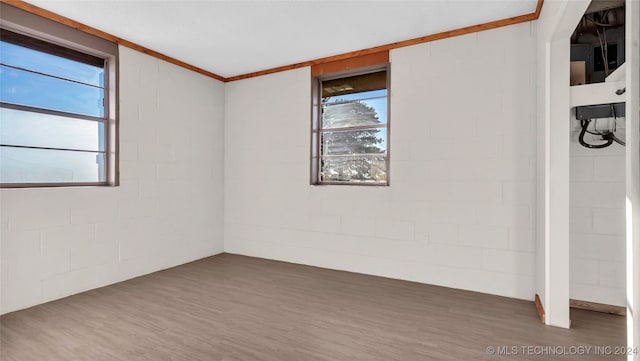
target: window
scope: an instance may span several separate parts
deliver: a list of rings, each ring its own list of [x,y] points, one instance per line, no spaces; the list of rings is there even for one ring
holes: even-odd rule
[[[314,113],[312,148],[312,183],[321,184],[388,185],[389,158],[388,93],[388,70],[386,66],[368,71],[339,76],[321,76],[316,79],[317,84],[314,90]]]
[[[63,186],[74,185],[116,185],[115,134],[115,55],[117,48],[109,54],[102,51],[91,52],[82,44],[75,46],[52,41],[37,32],[38,36],[27,35],[23,28],[17,27],[21,30],[0,28],[0,183],[2,187]]]

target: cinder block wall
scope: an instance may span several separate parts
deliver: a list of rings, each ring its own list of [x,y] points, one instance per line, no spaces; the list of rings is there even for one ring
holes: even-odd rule
[[[309,67],[226,84],[225,128],[225,250],[229,252],[428,283],[532,300],[534,289],[535,147],[535,112],[536,96],[535,73],[535,32],[531,23],[515,25],[394,50],[391,54],[391,85],[390,134],[391,158],[390,187],[309,186],[311,77]]]
[[[626,306],[625,269],[625,147],[615,144],[603,149],[589,149],[581,146],[578,142],[579,125],[575,118],[572,121],[571,155],[570,214],[571,218],[570,229],[570,268],[571,274],[570,297],[574,299],[621,306]],[[624,119],[619,119],[617,123],[618,128],[624,128]]]
[[[51,189],[4,189],[0,191],[0,236],[1,266],[0,313],[5,313],[212,255],[223,251],[223,142],[224,84],[218,81],[129,49],[120,47],[120,161],[121,185],[117,187],[82,187]]]

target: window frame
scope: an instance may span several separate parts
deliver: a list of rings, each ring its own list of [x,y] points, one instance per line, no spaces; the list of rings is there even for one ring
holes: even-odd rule
[[[105,177],[104,181],[90,182],[32,182],[0,183],[0,188],[38,188],[61,187],[96,186],[119,186],[118,100],[118,45],[108,41],[10,6],[0,2],[1,9],[0,28],[28,38],[35,39],[35,43],[41,42],[41,46],[51,45],[54,50],[50,51],[35,46],[16,44],[34,50],[66,58],[83,63],[88,63],[65,55],[56,51],[68,51],[72,54],[84,54],[90,57],[104,59],[104,83],[103,94],[104,112],[103,117],[98,117],[30,106],[8,103],[0,103],[0,107],[17,110],[83,120],[100,122],[104,124],[104,167]],[[79,150],[52,147],[51,149],[67,151],[83,151]],[[47,147],[32,147],[27,146],[19,148],[48,149]]]
[[[390,156],[391,122],[390,111],[391,90],[390,62],[386,63],[363,67],[355,69],[319,75],[312,78],[311,137],[311,151],[310,174],[311,185],[321,186],[326,185],[369,186],[376,186],[381,187],[390,186]],[[344,78],[374,73],[382,71],[386,71],[386,99],[387,103],[386,116],[387,121],[385,127],[369,127],[372,128],[386,129],[387,134],[385,162],[386,170],[386,182],[323,181],[321,181],[321,166],[322,168],[320,149],[321,145],[322,125],[322,106],[321,102],[322,96],[322,82],[327,81]],[[370,129],[367,127],[358,127],[354,130],[365,129]],[[348,129],[349,128],[336,128],[337,130]]]

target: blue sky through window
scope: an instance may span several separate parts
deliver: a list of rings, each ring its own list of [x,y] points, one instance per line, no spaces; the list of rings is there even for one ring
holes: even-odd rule
[[[381,123],[387,123],[387,91],[388,90],[384,89],[379,90],[364,92],[335,96],[327,97],[326,99],[329,103],[343,101],[348,101],[362,99],[367,99],[362,101],[364,103],[369,106],[373,107],[376,111],[377,116]]]
[[[104,162],[104,123],[72,117],[64,117],[2,107],[0,111],[0,143],[6,146],[0,147],[0,182],[6,183],[55,182],[92,182],[105,181]],[[104,114],[104,69],[43,52],[0,41],[0,102],[103,118]],[[5,145],[81,150],[84,152],[48,149],[18,148]]]
[[[60,77],[100,87],[104,87],[104,69],[101,67],[97,67],[50,54],[6,42],[0,40],[0,55],[3,64],[5,64]]]

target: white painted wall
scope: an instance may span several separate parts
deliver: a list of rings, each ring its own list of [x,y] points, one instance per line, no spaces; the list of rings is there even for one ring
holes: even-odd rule
[[[570,37],[591,0],[547,0],[536,23],[537,33],[537,106],[536,114],[538,135],[537,144],[537,170],[538,174],[537,207],[536,273],[537,277],[536,290],[541,296],[545,313],[545,324],[566,328],[570,326],[569,308],[570,290],[570,161],[570,94],[569,81]]]
[[[224,85],[220,82],[121,46],[120,51],[120,161],[121,185],[117,187],[82,187],[51,189],[4,189],[0,191],[1,313],[9,312],[219,253],[223,251],[223,145]]]
[[[235,253],[410,280],[531,300],[534,294],[535,142],[535,32],[530,22],[394,50],[391,54],[391,162],[389,187],[309,186],[310,97],[311,79],[309,67],[234,82],[226,84],[225,147],[225,251]]]
[[[575,299],[626,307],[625,270],[625,148],[617,143],[603,149],[591,149],[581,146],[577,140],[581,125],[572,116],[570,186],[570,298]],[[622,134],[625,126],[625,118],[619,118],[616,125]],[[601,126],[608,120],[597,120]],[[599,143],[584,136],[593,144]]]
[[[627,133],[626,160],[626,263],[627,295],[627,346],[634,350],[640,347],[640,296],[640,36],[640,2],[635,0],[626,0],[626,40],[625,46],[627,67],[626,80],[626,129]],[[640,353],[628,354],[627,361],[640,361]]]

